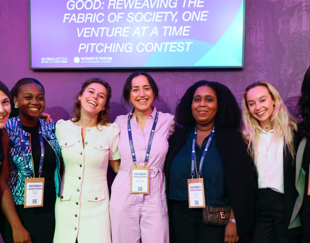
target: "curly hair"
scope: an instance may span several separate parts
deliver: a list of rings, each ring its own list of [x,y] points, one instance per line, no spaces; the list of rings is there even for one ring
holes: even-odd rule
[[[301,136],[309,138],[310,136],[310,66],[305,73],[301,89],[301,98],[300,96],[297,106],[299,112],[297,116],[301,116],[304,119],[300,122],[299,127],[299,132]]]
[[[70,116],[70,120],[74,122],[76,122],[80,120],[81,116],[81,103],[79,99],[79,97],[83,94],[85,90],[89,85],[93,83],[97,83],[102,85],[106,88],[107,92],[106,98],[105,109],[104,111],[100,112],[99,113],[97,119],[97,125],[101,125],[104,126],[110,123],[110,119],[108,115],[110,108],[109,103],[112,96],[112,90],[109,84],[106,82],[98,78],[91,78],[82,84],[82,87],[80,91],[76,96],[72,115]]]
[[[293,158],[295,154],[293,139],[293,130],[297,130],[297,123],[294,117],[290,114],[279,93],[271,84],[265,81],[259,81],[250,85],[244,90],[242,104],[242,134],[244,139],[248,144],[248,150],[251,156],[254,158],[256,157],[257,149],[257,144],[258,138],[260,131],[259,126],[259,121],[252,116],[249,110],[247,102],[247,94],[250,89],[260,86],[266,87],[274,102],[274,109],[271,121],[274,131],[276,135],[276,139],[280,139],[283,134],[284,138],[284,145],[288,147],[289,151]]]
[[[18,97],[18,93],[21,86],[26,84],[33,83],[37,84],[37,85],[41,86],[42,89],[45,94],[45,90],[44,87],[37,79],[31,78],[23,78],[19,80],[11,90],[10,93],[10,97],[11,109],[10,118],[15,117],[17,117],[19,114],[19,109],[14,107],[14,97]]]
[[[226,128],[238,128],[240,124],[241,118],[241,111],[236,100],[236,99],[228,87],[220,83],[211,81],[201,80],[189,87],[183,96],[178,102],[175,113],[176,122],[180,125],[185,126],[196,122],[192,114],[192,110],[191,108],[193,100],[194,95],[197,89],[202,86],[207,86],[211,88],[215,91],[217,98],[218,103],[218,107],[217,114],[215,120],[215,125],[219,125]]]

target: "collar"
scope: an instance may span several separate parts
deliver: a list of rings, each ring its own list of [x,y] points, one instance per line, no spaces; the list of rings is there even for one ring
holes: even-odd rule
[[[260,133],[268,134],[269,133],[274,133],[274,130],[272,129],[268,131],[263,130],[260,126],[257,127],[260,129]]]
[[[153,110],[152,113],[147,117],[151,117],[154,121],[156,114],[156,112],[157,110],[155,106],[152,106]],[[134,116],[135,116],[133,113],[135,108],[134,108],[130,111],[129,115],[130,113],[130,119]]]

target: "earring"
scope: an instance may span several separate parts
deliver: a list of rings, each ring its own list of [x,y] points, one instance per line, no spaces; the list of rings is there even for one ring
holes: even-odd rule
[[[18,109],[17,108],[19,107],[17,103],[14,105],[14,108]]]

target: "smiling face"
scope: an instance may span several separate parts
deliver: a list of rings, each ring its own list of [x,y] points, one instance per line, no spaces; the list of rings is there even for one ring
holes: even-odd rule
[[[93,115],[98,116],[99,112],[101,112],[106,109],[105,104],[106,104],[107,96],[107,92],[106,88],[102,84],[96,83],[90,83],[92,84],[88,85],[81,96],[79,96],[79,99],[81,103],[81,115],[85,114],[85,112],[93,116]]]
[[[269,91],[266,87],[262,86],[256,86],[248,91],[247,96],[247,103],[250,114],[256,119],[257,119],[261,127],[269,126],[272,116],[274,109],[274,101],[271,96]]]
[[[131,86],[132,86],[129,99],[130,101],[134,106],[136,111],[144,113],[147,112],[147,113],[152,111],[151,106],[155,96],[153,91],[148,80],[143,74],[132,79]]]
[[[4,128],[5,125],[9,117],[11,111],[11,107],[9,98],[5,93],[0,90],[0,129]]]
[[[195,91],[191,107],[193,116],[197,123],[203,126],[211,125],[213,126],[214,124],[218,108],[217,96],[216,95],[215,91],[211,88],[207,86],[201,86]]]
[[[18,92],[17,97],[13,97],[14,104],[19,106],[19,115],[23,124],[24,124],[23,121],[37,121],[38,117],[42,114],[45,108],[45,99],[44,92],[43,88],[39,85],[35,83],[29,83],[20,86]]]

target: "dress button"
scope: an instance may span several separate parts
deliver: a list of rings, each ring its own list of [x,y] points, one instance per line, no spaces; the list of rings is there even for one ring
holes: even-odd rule
[[[82,155],[82,152],[80,152],[80,155]]]
[[[79,177],[79,180],[81,180],[81,177]]]
[[[97,196],[95,199],[96,200],[98,200]]]
[[[63,199],[63,196],[61,194],[60,199]]]
[[[88,143],[89,142],[85,142],[86,146]]]
[[[76,202],[76,206],[77,205],[80,203]]]
[[[82,167],[82,164],[80,164],[80,167]]]
[[[75,217],[77,217],[77,214],[75,214]]]
[[[75,230],[77,230],[77,227],[75,227]]]
[[[77,188],[77,192],[80,192],[79,188],[78,190]]]
[[[78,142],[80,142],[79,140]]]
[[[67,146],[67,143],[65,143],[65,146]]]

